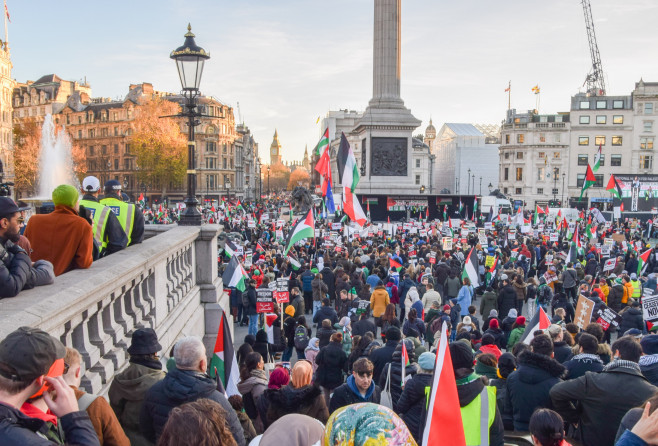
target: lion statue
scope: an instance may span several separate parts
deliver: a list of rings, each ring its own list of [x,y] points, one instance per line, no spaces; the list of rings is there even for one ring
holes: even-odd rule
[[[300,186],[296,186],[292,192],[292,202],[294,205],[293,212],[297,214],[305,214],[310,210],[313,205],[313,200],[311,192],[307,188]]]

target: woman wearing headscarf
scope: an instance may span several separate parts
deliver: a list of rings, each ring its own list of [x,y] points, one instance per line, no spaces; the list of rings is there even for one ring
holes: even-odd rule
[[[319,343],[319,339],[316,337],[314,337],[309,340],[309,343],[305,350],[305,358],[311,363],[313,368],[314,373],[317,369],[317,365],[315,360],[320,350]]]
[[[342,407],[333,413],[326,424],[322,445],[327,446],[344,446],[360,444],[366,444],[370,446],[385,446],[389,445],[406,446],[418,446],[405,423],[391,409],[372,403],[358,403]]]
[[[249,407],[257,407],[258,400],[265,390],[267,389],[268,383],[267,375],[264,369],[264,360],[260,353],[252,352],[247,355],[244,365],[240,372],[240,376],[241,380],[238,384],[238,390],[243,396],[243,400],[245,405],[245,409],[254,422],[254,427],[258,433],[262,433],[264,429],[260,414],[249,413]]]
[[[351,319],[348,317],[344,317],[334,326],[343,336],[343,342],[342,340],[343,349],[348,356],[351,353],[352,345],[352,336]]]
[[[322,441],[324,430],[324,425],[318,421],[308,416],[297,414],[290,414],[282,417],[272,424],[268,430],[262,435],[255,438],[250,444],[250,446],[305,446],[317,444]]]
[[[287,368],[278,366],[271,372],[267,390],[264,391],[256,403],[257,410],[265,431],[266,431],[271,423],[267,418],[267,414],[270,406],[270,394],[277,391],[282,387],[287,386],[290,381],[290,374]]]

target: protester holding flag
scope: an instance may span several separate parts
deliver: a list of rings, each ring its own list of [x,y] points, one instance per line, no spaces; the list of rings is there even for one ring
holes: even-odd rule
[[[397,404],[400,398],[404,386],[419,370],[416,359],[414,342],[409,339],[402,339],[396,347],[390,363],[384,367],[377,381],[379,388],[384,389],[390,388],[391,400],[393,405],[393,409],[398,412]]]

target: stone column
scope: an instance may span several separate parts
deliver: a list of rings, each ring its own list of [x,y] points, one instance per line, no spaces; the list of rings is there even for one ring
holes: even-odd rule
[[[374,0],[374,40],[373,63],[373,97],[370,102],[371,106],[376,105],[380,107],[398,107],[402,105],[402,101],[400,97],[401,32],[401,0]]]

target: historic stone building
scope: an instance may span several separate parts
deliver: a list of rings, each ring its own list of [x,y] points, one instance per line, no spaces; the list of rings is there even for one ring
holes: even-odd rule
[[[274,132],[273,140],[270,147],[270,165],[282,164],[281,145],[278,136],[278,132],[275,128],[275,134]]]
[[[0,106],[0,182],[14,182],[14,176],[13,153],[12,122],[12,93],[15,83],[11,76],[12,64],[8,42],[4,42],[0,41],[0,91],[1,91]]]
[[[70,81],[64,80],[54,74],[48,74],[40,78],[36,81],[28,81],[24,83],[17,83],[13,89],[13,114],[14,122],[18,123],[28,118],[32,118],[38,122],[43,122],[44,118],[47,114],[55,114],[60,112],[64,108],[69,97],[75,93],[79,93],[81,102],[89,102],[92,95],[90,84],[84,82]]]

